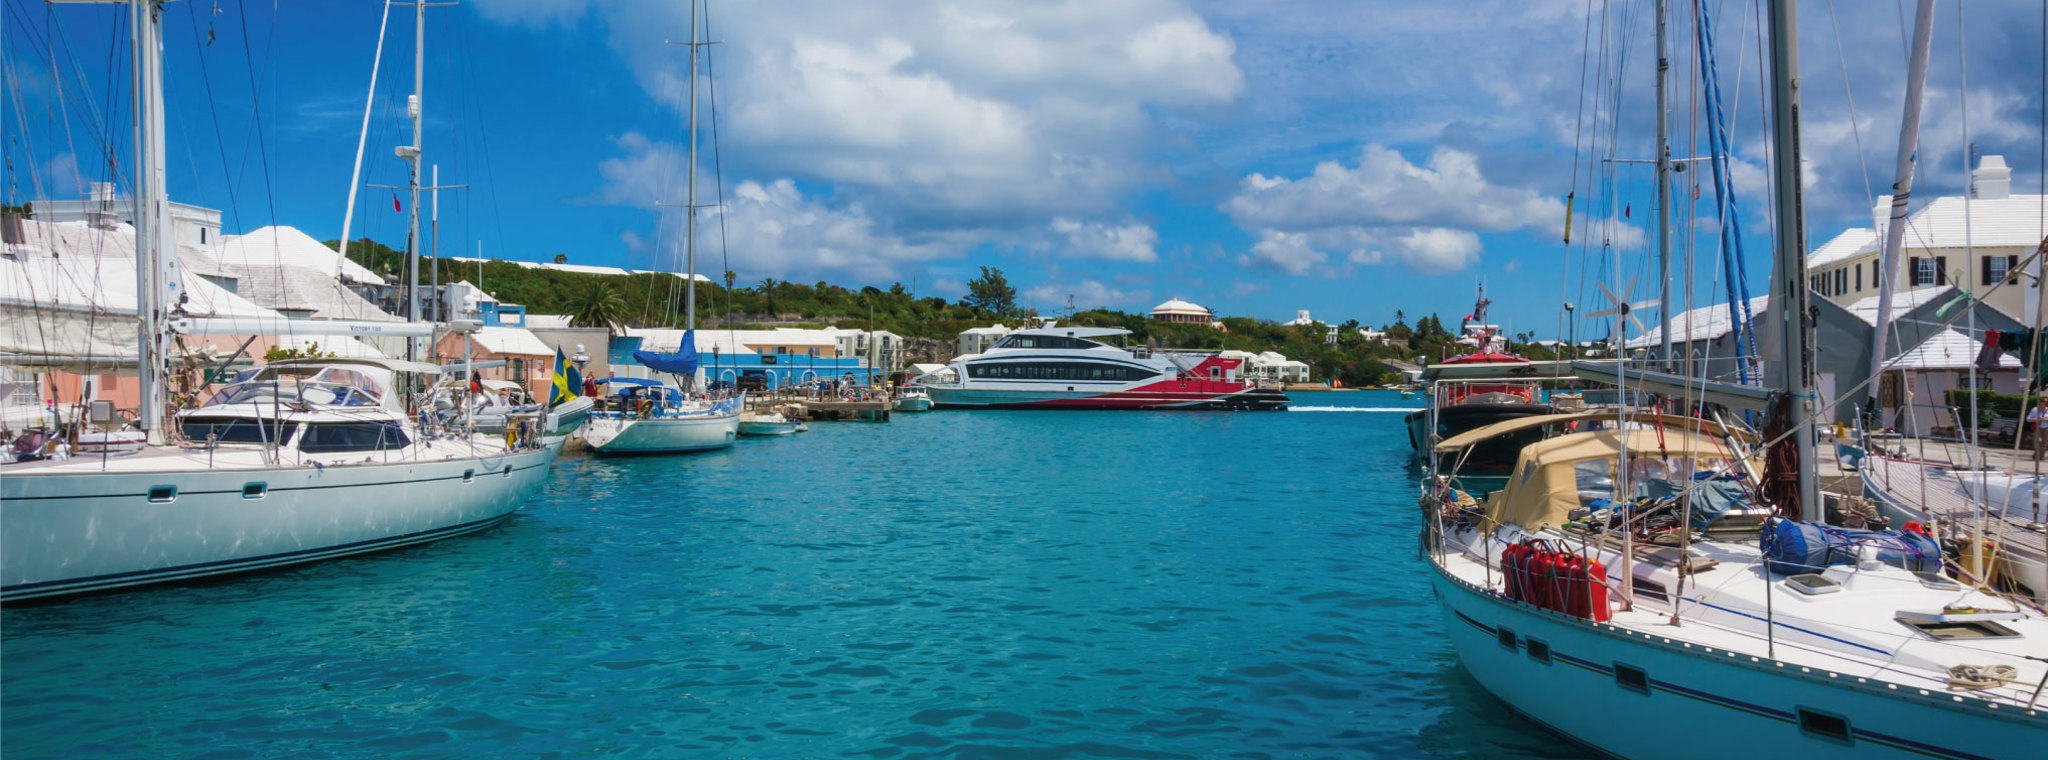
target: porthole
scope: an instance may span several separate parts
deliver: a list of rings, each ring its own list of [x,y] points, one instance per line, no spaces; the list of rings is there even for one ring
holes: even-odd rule
[[[1646,673],[1642,668],[1615,663],[1614,668],[1614,674],[1617,685],[1625,689],[1645,694],[1649,692],[1648,682]]]
[[[169,503],[175,501],[178,491],[177,486],[165,485],[151,487],[147,493],[147,500],[152,503]]]
[[[1799,725],[1802,732],[1810,736],[1848,744],[1852,739],[1852,733],[1847,718],[1839,715],[1817,711],[1802,707],[1797,710]]]
[[[1551,661],[1551,655],[1550,650],[1546,642],[1532,638],[1526,640],[1527,651],[1530,658],[1540,663],[1548,665]]]
[[[262,482],[251,482],[245,484],[242,490],[242,498],[251,500],[262,499],[267,495],[267,484]]]
[[[1502,647],[1510,650],[1514,650],[1518,649],[1518,638],[1514,631],[1508,628],[1502,627],[1497,629],[1497,635],[1499,643]]]

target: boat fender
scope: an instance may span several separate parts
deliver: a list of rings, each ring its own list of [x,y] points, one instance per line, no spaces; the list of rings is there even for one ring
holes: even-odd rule
[[[516,426],[507,428],[504,434],[505,442],[507,448],[516,448],[518,440],[518,433]]]

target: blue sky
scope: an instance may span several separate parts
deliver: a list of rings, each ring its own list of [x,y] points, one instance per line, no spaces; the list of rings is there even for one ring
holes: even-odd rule
[[[1649,3],[1483,0],[1449,5],[1387,2],[714,2],[708,9],[719,135],[713,166],[709,87],[702,90],[700,202],[727,201],[699,233],[699,271],[735,270],[740,278],[915,286],[918,293],[956,298],[980,264],[1002,267],[1030,305],[1056,312],[1067,302],[1140,310],[1177,295],[1226,315],[1390,322],[1395,312],[1462,317],[1481,278],[1497,301],[1495,320],[1547,337],[1557,332],[1561,299],[1601,307],[1594,280],[1627,281],[1647,268],[1651,186],[1640,167],[1620,165],[1611,185],[1592,179],[1601,159],[1646,157],[1652,128]],[[676,266],[682,215],[652,205],[683,200],[685,58],[689,4],[646,0],[490,0],[428,10],[426,153],[446,184],[470,185],[442,195],[442,253],[513,258],[652,268]],[[378,2],[219,3],[175,2],[166,9],[171,187],[177,199],[225,209],[231,233],[279,222],[327,239],[339,235],[382,8]],[[7,200],[72,197],[128,161],[124,11],[5,0]],[[1800,15],[1810,236],[1816,245],[1848,225],[1868,224],[1871,190],[1888,187],[1903,85],[1904,31],[1896,4],[1806,2]],[[2041,175],[2041,7],[1994,3],[1940,4],[1916,196],[1956,192],[1963,186],[1965,98],[1970,141],[2015,167],[2015,192],[2037,192]],[[1764,288],[1769,207],[1754,2],[1712,1],[1724,98],[1734,103],[1735,185],[1746,217],[1752,288]],[[412,8],[393,8],[364,161],[365,184],[404,184],[392,147],[410,140],[402,102],[411,88]],[[1680,2],[1673,34],[1675,152],[1704,152],[1688,2]],[[1709,203],[1692,204],[1684,177],[1674,209],[1701,303],[1719,291]],[[400,245],[405,229],[388,189],[362,189],[351,234]],[[1560,244],[1565,193],[1577,193],[1576,246]]]

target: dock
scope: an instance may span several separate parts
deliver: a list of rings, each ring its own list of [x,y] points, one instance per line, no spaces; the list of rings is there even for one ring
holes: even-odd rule
[[[776,410],[803,422],[828,421],[889,422],[893,404],[890,398],[880,395],[850,399],[831,397],[812,398],[807,394],[769,394],[756,397],[749,396],[747,404],[749,410],[760,411]]]

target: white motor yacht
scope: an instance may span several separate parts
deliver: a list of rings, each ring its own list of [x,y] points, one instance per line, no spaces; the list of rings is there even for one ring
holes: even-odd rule
[[[1156,355],[1145,349],[1127,350],[1101,341],[1131,333],[1121,328],[1049,326],[1015,331],[984,353],[956,359],[944,368],[915,378],[911,382],[927,391],[934,407],[992,409],[1272,410],[1287,408],[1288,396],[1238,375],[1242,360],[1217,356],[1197,358]]]

